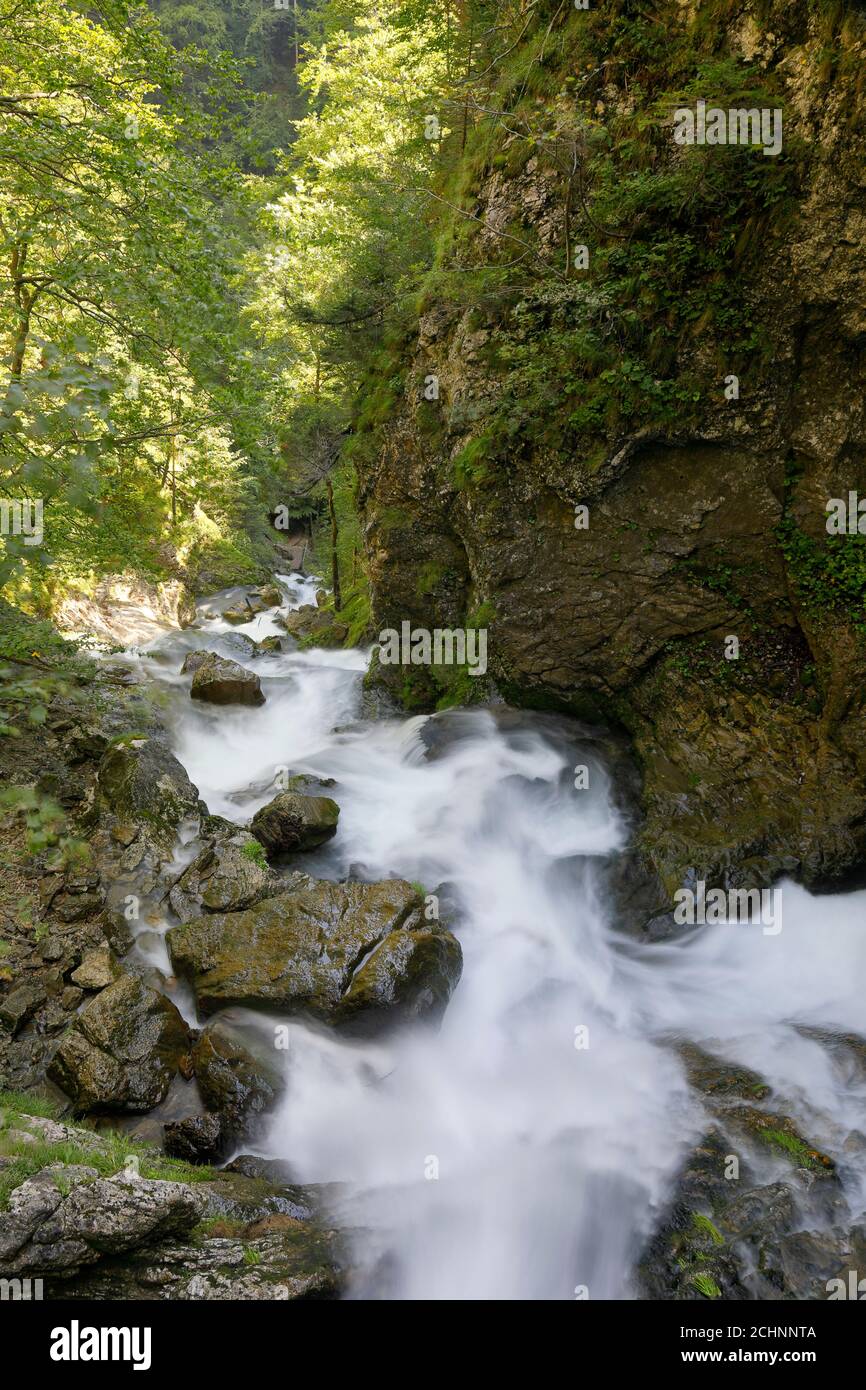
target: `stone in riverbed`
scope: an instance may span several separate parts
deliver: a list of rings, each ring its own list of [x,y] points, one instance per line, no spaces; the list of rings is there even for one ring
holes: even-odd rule
[[[266,607],[278,607],[282,604],[284,596],[282,591],[276,584],[272,584],[261,587],[258,591],[256,595],[261,603]]]
[[[233,835],[217,838],[204,848],[173,885],[169,894],[169,902],[174,912],[183,920],[190,920],[204,912],[236,912],[265,898],[278,895],[283,889],[283,881],[265,863],[264,852],[260,842],[247,831],[238,830]]]
[[[172,1002],[135,976],[125,974],[102,991],[80,1014],[64,1035],[47,1073],[72,1099],[78,1111],[144,1112],[161,1102],[190,1045],[189,1029]]]
[[[191,698],[218,704],[262,705],[266,700],[261,690],[260,678],[237,663],[212,652],[207,652],[203,661],[197,661],[199,654],[195,654],[193,679],[190,691]],[[192,659],[188,657],[183,666],[187,668]]]
[[[252,833],[263,846],[270,858],[291,852],[316,848],[335,835],[341,808],[329,797],[299,795],[293,792],[282,792],[254,815],[250,828]]]
[[[191,979],[200,1010],[207,1014],[232,1003],[317,1018],[358,1031],[413,1017],[437,1017],[442,1013],[460,976],[463,958],[456,939],[436,924],[424,922],[419,894],[402,879],[369,884],[307,880],[279,898],[265,900],[244,912],[211,916],[168,931],[166,939],[175,969]]]
[[[425,1017],[439,1017],[445,1010],[462,970],[462,953],[459,943],[452,934],[431,923],[412,930],[398,930],[391,933],[376,947],[359,968],[340,1004],[338,1021],[348,1032],[371,1033],[383,1026]]]

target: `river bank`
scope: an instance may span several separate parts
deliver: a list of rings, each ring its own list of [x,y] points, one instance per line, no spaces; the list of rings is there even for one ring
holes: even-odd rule
[[[180,1182],[199,1192],[175,1227],[141,1225],[135,1204],[166,1176],[132,1180],[128,1249],[108,1252],[78,1233],[90,1253],[79,1267],[27,1264],[65,1298],[114,1287],[121,1297],[610,1298],[816,1298],[861,1257],[866,1046],[857,1031],[865,972],[861,893],[817,898],[784,882],[785,928],[774,938],[745,923],[690,929],[655,941],[629,927],[630,785],[621,742],[601,729],[496,705],[429,716],[374,718],[362,686],[367,653],[300,645],[287,631],[314,605],[317,581],[287,574],[246,623],[234,590],[200,604],[196,624],[106,660],[84,702],[58,695],[49,705],[39,776],[53,777],[93,855],[89,868],[60,873],[42,856],[35,919],[8,934],[0,1015],[5,1086],[48,1096],[62,1114],[88,1114],[99,1135],[51,1140],[81,1147],[118,1143],[183,1155]],[[400,882],[417,932],[459,938],[463,964],[427,1021],[394,1003],[427,998],[429,982],[401,997],[398,966],[360,1036],[286,973],[301,948],[296,910],[345,914],[348,895]],[[249,827],[277,797],[336,803],[336,834],[269,860]],[[250,708],[190,700],[189,654],[212,650],[258,679],[265,703]],[[227,1265],[207,1246],[195,1285],[150,1282],[162,1237],[179,1260],[191,1241],[234,1241]],[[260,1187],[220,1225],[208,1188],[228,1163]],[[33,1146],[20,1115],[26,1101],[5,1105],[3,1163],[12,1183]],[[355,948],[338,1001],[386,940],[402,941],[396,917]],[[294,1254],[256,1247],[257,1223],[281,1216],[294,1223]],[[0,1230],[42,1176],[50,1162],[13,1188]],[[257,914],[275,903],[275,959],[269,961]],[[197,960],[190,944],[206,926],[208,959]],[[575,766],[589,768],[589,787],[575,789]],[[372,899],[363,895],[359,921],[374,920]]]

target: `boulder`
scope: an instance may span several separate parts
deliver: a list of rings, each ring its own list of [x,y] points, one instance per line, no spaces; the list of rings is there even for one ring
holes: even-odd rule
[[[458,941],[453,935],[433,924],[426,924],[413,930],[400,930],[390,933],[361,964],[341,1002],[338,1022],[348,1030],[365,1033],[375,1031],[384,1026],[426,1017],[437,1018],[443,1014],[462,973],[462,952]]]
[[[64,1035],[47,1073],[72,1099],[78,1111],[144,1112],[161,1102],[190,1045],[189,1029],[172,1002],[135,976],[125,974],[106,988],[81,1012]]]
[[[189,674],[193,674],[205,663],[216,654],[206,650],[196,650],[188,653],[185,658],[181,667],[180,674],[184,675]]]
[[[132,834],[132,827],[139,827],[145,838],[164,854],[173,850],[179,827],[185,819],[198,815],[198,790],[191,782],[185,770],[166,744],[156,737],[143,737],[117,744],[106,752],[99,765],[98,783],[103,805]]]
[[[275,1048],[273,1031],[266,1033],[257,1025],[221,1015],[203,1029],[193,1049],[193,1063],[201,1097],[208,1110],[219,1116],[222,1136],[236,1138],[247,1135],[255,1118],[273,1106],[282,1093],[285,1082],[280,1060],[281,1054]]]
[[[52,1165],[13,1189],[0,1234],[0,1272],[5,1276],[68,1276],[108,1255],[115,1255],[159,1239],[186,1234],[199,1221],[205,1200],[188,1184],[120,1175],[110,1179],[100,1179],[95,1168],[78,1165]]]
[[[344,642],[348,634],[348,627],[337,619],[332,609],[319,609],[313,605],[302,605],[301,607],[275,619],[292,636],[299,640],[308,640],[315,645],[326,646],[336,646]]]
[[[268,899],[243,912],[212,915],[169,931],[166,938],[174,968],[191,979],[200,1010],[207,1014],[232,1004],[314,1017],[340,1025],[381,1027],[388,1019],[441,1014],[459,978],[462,958],[457,940],[437,925],[424,922],[417,892],[405,881],[341,884],[307,879],[279,898]],[[404,942],[395,939],[400,933],[415,939]]]
[[[222,618],[232,623],[245,623],[258,614],[272,607],[277,607],[282,604],[284,596],[281,590],[274,584],[250,590],[234,603],[223,611]]]
[[[175,882],[169,893],[169,902],[176,915],[183,920],[189,920],[205,912],[234,912],[281,892],[283,882],[265,863],[263,849],[258,839],[246,831],[239,830],[234,834],[216,839],[206,846]]]
[[[256,596],[259,600],[266,608],[273,607],[278,607],[282,604],[284,597],[282,590],[275,584],[271,584],[262,587],[256,592]]]
[[[196,663],[190,692],[191,698],[218,704],[262,705],[265,701],[259,677],[234,661],[211,652],[205,654],[205,660]]]
[[[271,858],[286,853],[316,848],[336,834],[340,808],[331,798],[320,796],[308,796],[286,791],[281,793],[254,815],[250,828],[252,832]]]
[[[163,1148],[168,1155],[191,1163],[208,1164],[218,1162],[224,1155],[229,1139],[224,1133],[221,1119],[218,1115],[209,1113],[203,1115],[189,1116],[181,1120],[165,1123],[163,1130]]]
[[[72,972],[71,981],[82,990],[99,991],[111,984],[120,975],[120,968],[108,947],[91,949],[85,953],[80,965]]]
[[[261,609],[262,605],[254,604],[248,599],[244,599],[226,608],[222,614],[223,620],[233,624],[243,624],[251,621]]]

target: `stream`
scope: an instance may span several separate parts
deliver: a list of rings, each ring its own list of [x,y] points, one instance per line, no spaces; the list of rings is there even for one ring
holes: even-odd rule
[[[642,942],[619,928],[599,869],[626,845],[604,734],[564,719],[494,707],[377,721],[360,718],[365,651],[300,649],[287,637],[283,655],[245,658],[232,634],[283,635],[271,611],[237,629],[215,616],[184,632],[171,631],[126,658],[164,689],[174,749],[211,811],[243,825],[277,793],[280,770],[332,779],[341,814],[337,837],[302,861],[310,874],[331,879],[403,877],[438,895],[465,953],[463,975],[439,1030],[405,1028],[374,1042],[343,1041],[321,1028],[289,1022],[288,1090],[255,1152],[287,1161],[300,1183],[333,1184],[334,1220],[349,1232],[356,1271],[349,1296],[396,1299],[622,1299],[636,1296],[634,1262],[662,1215],[683,1156],[707,1127],[700,1098],[689,1086],[672,1040],[686,1038],[762,1074],[774,1088],[773,1104],[837,1161],[852,1214],[866,1210],[862,1156],[852,1163],[849,1137],[866,1128],[866,1078],[844,1074],[828,1049],[801,1028],[864,1032],[866,893],[815,897],[793,883],[784,883],[784,929],[772,936],[751,924],[703,926],[665,942]],[[259,673],[267,702],[261,709],[216,707],[189,701],[189,678],[178,675],[185,653],[199,647],[220,651]],[[316,580],[283,574],[286,609],[315,601]],[[138,949],[167,969],[158,929],[150,927]],[[589,788],[575,789],[575,765],[589,766]],[[768,1155],[763,1180],[772,1181],[785,1164]],[[213,612],[231,600],[234,590],[201,606]]]

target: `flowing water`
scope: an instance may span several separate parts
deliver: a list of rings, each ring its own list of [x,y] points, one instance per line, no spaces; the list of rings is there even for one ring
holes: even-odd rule
[[[583,1285],[592,1299],[634,1297],[634,1260],[663,1210],[677,1166],[702,1129],[701,1103],[687,1085],[672,1039],[689,1038],[764,1075],[777,1092],[776,1107],[840,1162],[852,1210],[864,1211],[866,1191],[845,1156],[850,1134],[866,1127],[866,1080],[844,1075],[826,1047],[801,1031],[803,1025],[864,1032],[866,969],[865,893],[813,897],[791,882],[783,885],[784,929],[773,937],[754,924],[706,926],[663,944],[637,941],[619,929],[600,868],[625,844],[626,829],[614,805],[604,738],[561,720],[496,707],[377,722],[360,719],[364,652],[310,650],[248,660],[232,649],[229,625],[218,618],[159,639],[138,662],[170,690],[176,751],[211,811],[243,824],[275,794],[281,768],[333,779],[341,813],[338,836],[303,865],[321,878],[401,876],[426,885],[453,914],[464,954],[464,974],[439,1030],[411,1029],[372,1043],[349,1042],[295,1021],[290,1027],[287,1094],[258,1152],[286,1159],[300,1182],[337,1184],[338,1218],[354,1230],[355,1294],[366,1298],[569,1299]],[[224,709],[190,703],[180,661],[190,647],[219,648],[258,672],[268,701],[261,709]],[[317,582],[283,575],[288,608],[312,601]],[[256,638],[278,631],[271,612],[240,629]],[[573,770],[578,762],[590,766],[590,788],[576,791]]]

